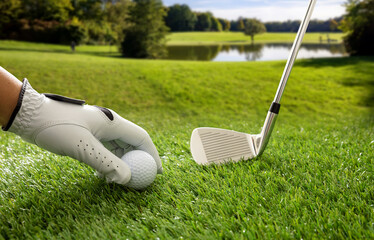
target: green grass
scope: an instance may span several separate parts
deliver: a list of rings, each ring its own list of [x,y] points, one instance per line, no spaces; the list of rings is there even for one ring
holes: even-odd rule
[[[168,36],[168,45],[185,45],[208,44],[247,44],[251,43],[251,38],[243,33],[241,32],[183,32],[179,33],[173,33]],[[297,33],[263,33],[265,34],[255,35],[255,43],[292,43]],[[304,43],[320,43],[320,37],[326,44],[327,36],[336,42],[341,43],[343,37],[343,33],[307,33],[304,38]]]
[[[259,132],[277,87],[285,61],[229,63],[170,61],[129,60],[104,56],[99,48],[89,46],[87,52],[73,54],[57,51],[60,46],[38,45],[13,42],[11,50],[1,47],[0,64],[20,78],[27,77],[34,88],[41,92],[50,92],[85,99],[88,103],[112,108],[124,117],[144,127],[151,135],[162,157],[165,173],[157,178],[154,184],[143,193],[105,182],[95,176],[92,169],[70,158],[57,156],[24,142],[11,133],[0,133],[0,238],[7,238],[120,239],[234,239],[263,238],[269,239],[292,238],[373,239],[374,233],[374,57],[363,58],[319,59],[297,61],[282,100],[282,109],[272,137],[264,154],[258,159],[219,166],[197,166],[189,153],[189,137],[194,127],[207,126],[225,128],[252,133]],[[1,46],[10,44],[2,41]]]
[[[35,43],[19,41],[7,40],[0,40],[0,50],[4,50],[8,52],[15,51],[17,52],[22,51],[29,52],[52,53],[71,53],[70,45],[62,45],[42,43]],[[89,55],[102,56],[110,56],[114,57],[116,56],[120,56],[117,46],[110,46],[104,45],[100,46],[82,45],[76,47],[76,53]]]

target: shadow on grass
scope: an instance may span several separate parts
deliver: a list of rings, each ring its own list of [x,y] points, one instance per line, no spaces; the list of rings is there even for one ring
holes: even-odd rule
[[[363,87],[369,91],[369,95],[363,99],[363,106],[371,108],[371,115],[374,115],[374,76],[373,71],[374,57],[346,57],[344,58],[333,58],[319,59],[315,59],[303,60],[295,65],[312,68],[320,68],[328,66],[331,67],[337,67],[352,66],[350,70],[354,72],[359,77],[355,78],[348,77],[341,79],[341,83],[345,86],[356,87]]]
[[[77,181],[76,184],[69,184],[57,189],[52,187],[56,191],[46,191],[38,189],[39,194],[34,194],[30,193],[26,198],[23,198],[24,193],[18,192],[9,193],[9,199],[12,200],[16,199],[15,203],[12,207],[8,207],[4,216],[0,215],[0,236],[9,237],[17,236],[23,238],[23,234],[35,234],[33,225],[40,229],[45,230],[49,228],[50,224],[55,225],[57,220],[64,221],[66,225],[70,225],[76,222],[82,223],[95,218],[95,217],[102,218],[108,217],[115,213],[122,205],[131,206],[128,214],[128,217],[134,220],[142,213],[142,209],[146,208],[148,203],[145,199],[154,192],[155,186],[151,186],[144,191],[140,192],[115,184],[108,184],[103,180],[93,176],[83,181]],[[25,233],[18,229],[23,224],[23,230],[32,231]],[[25,224],[21,222],[26,218],[29,221]],[[55,233],[58,233],[59,229],[54,229]],[[13,216],[7,220],[6,216]]]

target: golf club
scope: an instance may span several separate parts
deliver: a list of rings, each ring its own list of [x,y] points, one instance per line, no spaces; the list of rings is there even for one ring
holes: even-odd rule
[[[280,107],[280,101],[286,85],[299,50],[304,36],[308,27],[313,10],[317,0],[310,0],[307,12],[300,26],[294,42],[277,91],[273,102],[269,110],[260,134],[248,134],[229,130],[214,128],[196,128],[192,133],[190,144],[191,153],[195,161],[199,164],[207,165],[210,164],[219,164],[231,161],[236,162],[242,160],[252,159],[261,155],[265,149],[270,137],[275,124],[276,119],[279,113]]]

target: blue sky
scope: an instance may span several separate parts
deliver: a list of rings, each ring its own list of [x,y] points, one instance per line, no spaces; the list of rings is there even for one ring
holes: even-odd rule
[[[293,20],[301,19],[305,13],[307,7],[309,3],[309,0],[236,0],[163,0],[164,5],[169,6],[177,3],[180,4],[187,4],[195,11],[211,11],[215,16],[232,20],[236,19],[240,16],[247,17],[254,17],[264,21],[282,21],[290,19]],[[340,16],[344,13],[345,9],[343,5],[347,0],[318,0],[316,6],[313,17],[311,18],[324,20],[335,17]]]

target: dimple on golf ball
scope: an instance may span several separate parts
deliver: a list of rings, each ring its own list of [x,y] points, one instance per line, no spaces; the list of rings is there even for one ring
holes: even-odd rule
[[[131,170],[131,178],[129,182],[125,186],[139,190],[145,189],[147,187],[152,184],[156,177],[157,173],[157,166],[155,161],[151,155],[144,151],[138,150],[134,150],[125,154],[121,159],[126,163],[127,163]]]

